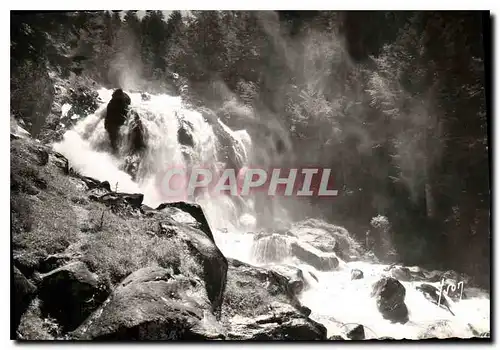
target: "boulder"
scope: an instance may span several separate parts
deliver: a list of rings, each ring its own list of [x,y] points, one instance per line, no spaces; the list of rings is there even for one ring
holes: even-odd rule
[[[295,241],[291,243],[291,254],[306,263],[314,267],[318,270],[324,271],[333,270],[337,268],[339,264],[339,261],[334,253],[326,253],[319,250],[305,243]]]
[[[129,118],[131,120],[130,122],[128,139],[129,155],[140,154],[146,149],[147,145],[147,133],[142,121],[138,114],[135,110],[131,110]]]
[[[414,280],[411,271],[406,267],[400,267],[394,266],[394,267],[390,269],[391,276],[398,280],[405,281],[410,281]]]
[[[353,280],[362,279],[364,276],[362,271],[358,269],[352,269],[351,272],[351,280]]]
[[[117,89],[112,93],[112,98],[108,104],[106,110],[105,123],[104,121],[105,128],[108,133],[113,151],[117,151],[118,144],[119,140],[119,131],[120,127],[124,124],[128,113],[128,109],[131,102],[130,97],[121,89]]]
[[[356,326],[349,330],[346,335],[347,337],[348,338],[352,340],[364,340],[365,338],[365,333],[363,325],[356,325]]]
[[[159,267],[147,267],[139,270],[128,276],[113,292],[100,308],[95,312],[70,336],[74,339],[91,340],[184,340],[225,339],[224,332],[212,313],[212,308],[203,285],[195,279],[173,274],[172,270]]]
[[[189,147],[194,147],[194,142],[192,134],[193,134],[193,125],[189,122],[184,120],[180,120],[179,122],[180,126],[178,130],[177,136],[179,144]]]
[[[301,305],[293,290],[293,285],[288,278],[275,271],[249,265],[234,259],[229,259],[228,279],[223,307],[222,318],[224,324],[227,328],[227,339],[246,340],[326,340],[326,328],[308,317],[310,310]]]
[[[28,280],[20,270],[16,266],[13,269],[13,274],[12,293],[14,296],[14,306],[13,310],[14,318],[14,323],[13,328],[17,329],[23,314],[36,294],[37,289],[35,285]]]
[[[83,262],[74,262],[47,273],[40,276],[41,280],[39,290],[39,296],[43,303],[42,312],[51,316],[57,319],[65,331],[70,331],[74,329],[90,315],[106,298],[108,294],[108,289],[106,285],[100,281],[97,275],[89,271]]]
[[[350,236],[348,231],[344,228],[339,226],[329,224],[319,219],[309,219],[293,224],[289,231],[289,233],[296,237],[300,237],[300,241],[306,243],[323,252],[330,253],[336,253],[337,256],[344,260],[349,261],[360,258],[362,251],[361,245],[354,239]]]
[[[404,323],[408,322],[408,310],[404,301],[406,292],[404,286],[397,280],[391,277],[384,277],[374,283],[371,296],[374,297],[378,308],[384,318],[393,322]]]

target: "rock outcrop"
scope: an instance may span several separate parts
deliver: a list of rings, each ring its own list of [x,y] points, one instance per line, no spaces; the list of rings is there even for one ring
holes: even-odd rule
[[[310,310],[300,304],[296,296],[297,289],[293,280],[276,271],[255,267],[230,258],[229,263],[228,278],[222,313],[222,322],[227,329],[227,339],[244,340],[326,340],[326,328],[308,317]]]
[[[211,311],[212,307],[202,283],[196,278],[175,274],[172,270],[159,267],[147,267],[134,272],[115,288],[112,294],[94,314],[71,335],[71,339],[99,340],[180,340],[224,339],[223,331]]]

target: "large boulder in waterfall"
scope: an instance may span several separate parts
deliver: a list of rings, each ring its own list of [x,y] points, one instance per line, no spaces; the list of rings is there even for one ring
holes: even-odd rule
[[[177,135],[178,140],[179,144],[190,147],[194,147],[193,130],[193,126],[190,122],[183,119],[179,120],[179,127]]]
[[[212,306],[207,296],[203,284],[195,278],[176,274],[170,269],[158,267],[147,267],[134,272],[123,281],[104,304],[72,334],[72,339],[97,340],[187,340],[224,339],[223,329],[218,323],[212,312]]]
[[[361,270],[357,269],[352,269],[351,272],[351,280],[355,280],[362,279],[364,276],[363,272]]]
[[[104,124],[109,136],[112,149],[116,151],[117,149],[119,138],[119,129],[125,122],[128,112],[128,108],[131,102],[130,98],[122,89],[118,89],[113,92],[112,97],[108,104],[106,108],[105,120]]]
[[[318,270],[325,271],[337,269],[339,262],[335,254],[336,253],[329,253],[321,251],[306,243],[300,242],[298,240],[291,243],[291,254],[295,257],[304,262],[312,266]]]
[[[244,340],[326,340],[326,328],[308,317],[310,310],[302,306],[290,288],[289,279],[277,272],[249,265],[230,258],[227,283],[222,312],[222,322],[227,328],[227,339]]]
[[[330,224],[318,219],[309,219],[293,224],[289,231],[293,235],[299,238],[300,241],[307,243],[319,250],[325,252],[333,252],[342,259],[348,261],[359,258],[361,256],[362,250],[361,246],[355,239],[350,236],[348,231],[342,227]]]
[[[384,318],[393,322],[404,323],[408,322],[408,310],[405,301],[405,297],[406,291],[403,285],[397,280],[391,277],[383,277],[373,285],[372,290],[371,297],[374,297],[378,309]]]
[[[128,145],[128,152],[129,156],[130,156],[144,152],[147,146],[147,132],[145,127],[139,115],[136,110],[131,110],[128,115],[130,126],[129,124]]]
[[[39,290],[39,297],[43,302],[43,306],[42,311],[58,320],[59,324],[67,331],[73,330],[81,324],[106,298],[108,294],[108,289],[105,283],[99,280],[98,276],[88,270],[84,263],[80,262],[74,262],[47,273],[40,276],[41,280]]]

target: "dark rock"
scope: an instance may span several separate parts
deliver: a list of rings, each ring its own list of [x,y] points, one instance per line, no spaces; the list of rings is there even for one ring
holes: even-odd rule
[[[11,289],[14,296],[14,305],[13,309],[14,319],[14,323],[13,328],[16,330],[20,322],[22,316],[28,307],[31,301],[34,297],[37,289],[35,285],[28,280],[17,267],[13,267],[13,281]]]
[[[337,257],[332,253],[326,253],[319,251],[313,247],[295,241],[291,243],[291,251],[293,255],[305,262],[309,264],[317,269],[322,271],[333,270],[337,268],[339,264]]]
[[[146,149],[147,145],[147,132],[141,120],[141,119],[136,111],[132,110],[129,117],[131,119],[128,138],[129,152],[130,155],[138,154],[142,152]]]
[[[70,331],[74,329],[90,315],[106,298],[108,294],[107,287],[99,280],[98,276],[88,270],[84,263],[80,262],[75,262],[56,269],[46,274],[41,274],[41,281],[39,289],[39,294],[40,298],[43,302],[42,312],[51,316],[57,319],[65,331]]]
[[[178,130],[177,136],[179,144],[190,147],[194,147],[194,142],[192,134],[193,134],[193,125],[189,122],[184,120],[180,120],[179,122],[180,126]]]
[[[111,192],[103,195],[96,200],[100,202],[110,206],[114,206],[122,204],[127,204],[135,208],[140,208],[144,197],[144,195],[139,193],[134,194],[115,192]],[[90,198],[95,199],[96,198]]]
[[[112,149],[115,151],[117,150],[119,139],[119,131],[120,127],[124,124],[128,113],[128,109],[131,102],[130,97],[121,89],[117,89],[112,93],[112,98],[108,104],[106,110],[105,124],[105,128],[109,136]]]
[[[160,267],[151,267],[141,269],[131,274],[115,289],[113,293],[95,313],[90,317],[71,335],[73,339],[98,340],[185,340],[224,339],[224,333],[211,311],[211,306],[201,285],[188,278],[181,275],[173,275],[171,271]]]
[[[228,278],[223,309],[223,322],[228,326],[228,339],[246,340],[326,340],[326,327],[308,318],[310,312],[309,308],[304,308],[289,287],[289,279],[275,271],[249,265],[230,258],[229,263]]]
[[[330,337],[329,336],[328,340],[347,340],[342,337],[343,336],[338,335],[334,335]]]
[[[373,285],[371,296],[375,298],[378,309],[384,318],[392,321],[393,322],[406,323],[408,320],[408,310],[404,301],[406,292],[404,286],[397,280],[391,277],[384,277]]]
[[[358,325],[346,333],[349,339],[356,340],[364,340],[365,338],[365,334],[363,325]]]
[[[145,93],[141,93],[141,100],[144,101],[149,101],[151,100],[151,96],[149,94]]]
[[[358,269],[355,269],[351,270],[351,280],[353,280],[362,279],[364,276],[362,271]]]

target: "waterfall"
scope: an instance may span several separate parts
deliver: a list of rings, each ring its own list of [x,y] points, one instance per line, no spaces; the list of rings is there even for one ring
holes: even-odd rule
[[[340,256],[336,262],[336,248],[350,254],[357,249],[347,231],[318,219],[295,223],[280,201],[254,196],[235,196],[215,195],[208,191],[201,191],[193,196],[182,194],[175,198],[164,190],[165,173],[172,168],[191,170],[197,167],[204,167],[216,172],[228,167],[239,169],[249,165],[252,160],[264,159],[266,164],[256,164],[264,166],[272,165],[272,155],[265,142],[255,141],[245,129],[233,130],[213,114],[206,114],[186,108],[180,98],[167,95],[151,95],[146,99],[138,92],[128,92],[131,99],[131,109],[138,118],[130,118],[120,129],[120,141],[117,151],[113,154],[104,124],[106,105],[111,98],[112,90],[100,89],[98,93],[103,103],[96,112],[83,118],[70,130],[65,133],[62,141],[54,145],[55,150],[66,156],[70,165],[81,173],[110,183],[112,188],[122,192],[139,192],[144,194],[144,204],[155,207],[164,202],[183,200],[196,201],[202,206],[213,231],[216,244],[226,256],[257,265],[288,263],[293,264],[304,272],[308,287],[298,298],[313,311],[310,317],[326,325],[330,336],[340,331],[346,323],[362,323],[374,331],[368,337],[420,338],[428,327],[443,319],[447,322],[445,327],[431,334],[462,337],[474,336],[469,325],[480,331],[489,331],[489,294],[477,291],[467,299],[453,302],[455,317],[426,301],[416,289],[417,282],[402,282],[406,289],[406,299],[411,321],[406,325],[393,324],[382,318],[370,296],[371,287],[376,280],[385,274],[386,265],[360,261],[344,261]],[[146,147],[138,153],[131,151],[131,136],[138,127],[145,135]],[[351,282],[352,268],[362,269],[365,278]],[[301,256],[295,258],[291,243],[300,247]],[[285,146],[279,146],[282,157]],[[333,246],[328,239],[335,239]],[[286,223],[287,227],[275,227]],[[313,263],[307,259],[316,259]]]

